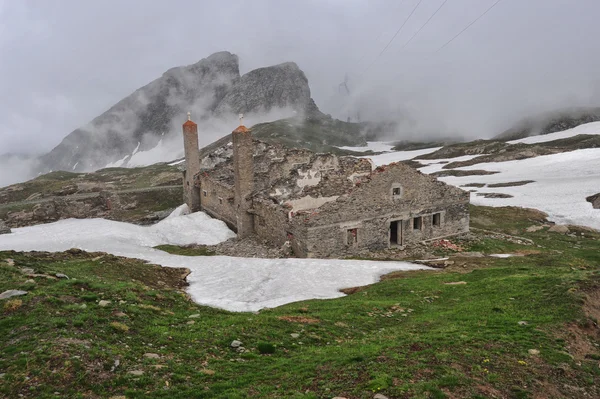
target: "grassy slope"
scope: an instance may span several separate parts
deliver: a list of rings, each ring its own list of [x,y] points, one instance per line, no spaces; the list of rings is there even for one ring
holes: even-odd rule
[[[330,398],[337,395],[352,398],[371,398],[378,391],[391,398],[583,397],[583,389],[593,398],[600,384],[597,347],[573,360],[569,354],[570,339],[564,326],[589,326],[594,323],[582,312],[583,291],[599,285],[600,237],[589,233],[573,237],[545,232],[523,233],[523,229],[544,219],[539,213],[506,208],[472,208],[473,226],[523,235],[542,246],[537,254],[506,259],[481,258],[440,272],[396,273],[383,281],[340,299],[299,302],[255,314],[230,312],[194,305],[176,289],[182,270],[164,269],[110,256],[61,254],[57,255],[0,253],[0,259],[14,258],[16,266],[0,262],[0,290],[20,288],[31,291],[16,310],[4,309],[0,324],[0,336],[5,340],[0,350],[1,395],[49,398],[58,392],[60,397],[108,397],[121,394],[129,398],[165,397],[172,398]],[[522,250],[531,252],[532,248],[488,237],[473,244],[473,250],[500,252]],[[69,281],[36,278],[37,284],[26,284],[17,267],[32,267],[38,272],[62,272],[72,277]],[[256,348],[264,341],[277,346],[274,354],[262,356]],[[250,352],[239,354],[228,347],[232,340],[239,339]],[[107,308],[97,305],[100,298],[113,301]],[[144,359],[147,352],[160,354],[160,359]],[[144,370],[142,377],[127,374],[132,370]],[[539,349],[540,356],[528,355],[528,349]],[[453,281],[465,281],[467,285],[444,285]],[[111,373],[116,358],[121,364]]]

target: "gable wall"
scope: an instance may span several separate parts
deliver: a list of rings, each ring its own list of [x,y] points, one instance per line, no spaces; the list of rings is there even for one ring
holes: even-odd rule
[[[403,245],[468,232],[469,218],[469,193],[440,182],[429,176],[420,173],[404,165],[397,165],[373,176],[370,182],[354,190],[351,194],[319,208],[318,214],[307,217],[300,215],[294,218],[294,224],[305,224],[308,230],[306,246],[309,256],[341,256],[368,250],[378,250],[390,247],[390,223],[396,220],[402,220]],[[421,229],[417,230],[413,229],[413,217],[422,217]],[[440,226],[433,226],[433,217],[434,213],[440,213],[441,219]],[[401,186],[402,194],[399,198],[392,195],[393,186]],[[356,229],[357,243],[349,238],[349,229]]]
[[[234,208],[233,200],[234,196],[234,189],[217,181],[213,181],[210,177],[204,176],[200,176],[200,190],[199,192],[201,204],[201,210],[213,217],[222,220],[233,230],[237,231],[237,220]],[[218,201],[220,197],[223,201]]]

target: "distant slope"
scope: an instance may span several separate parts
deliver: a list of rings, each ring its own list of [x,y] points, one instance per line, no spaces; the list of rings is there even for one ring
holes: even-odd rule
[[[512,128],[500,134],[493,138],[494,140],[505,141],[517,140],[532,136],[541,135],[567,130],[586,123],[600,121],[600,107],[595,108],[571,108],[554,111],[533,117],[525,119],[519,122]]]

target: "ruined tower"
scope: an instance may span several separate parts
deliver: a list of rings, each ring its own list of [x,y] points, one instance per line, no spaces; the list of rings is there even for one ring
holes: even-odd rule
[[[249,213],[252,207],[252,200],[250,197],[252,193],[254,184],[253,145],[251,132],[243,124],[242,116],[240,116],[240,126],[232,132],[234,179],[235,192],[234,193],[234,203],[237,221],[237,233],[239,238],[243,238],[252,234],[254,230],[253,221],[253,215]]]
[[[200,191],[198,187],[195,187],[194,180],[195,176],[200,172],[200,160],[198,140],[198,131],[197,124],[191,121],[190,113],[188,113],[188,119],[183,125],[183,131],[185,158],[184,191],[184,200],[192,212],[200,211]]]

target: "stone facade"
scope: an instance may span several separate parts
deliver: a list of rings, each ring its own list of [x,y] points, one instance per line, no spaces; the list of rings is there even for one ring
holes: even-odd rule
[[[329,154],[316,154],[304,149],[292,149],[253,140],[249,130],[242,126],[232,133],[232,140],[200,159],[200,171],[193,179],[202,210],[214,217],[225,221],[241,238],[254,234],[276,246],[290,245],[298,257],[342,257],[374,250],[405,246],[469,232],[469,193],[439,181],[404,164],[398,163],[374,169],[370,160]]]

